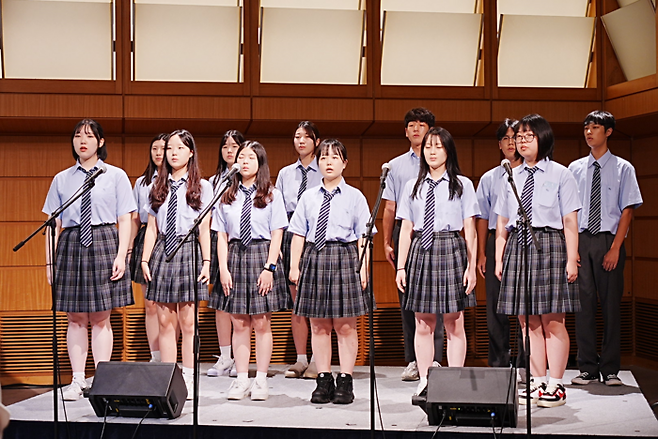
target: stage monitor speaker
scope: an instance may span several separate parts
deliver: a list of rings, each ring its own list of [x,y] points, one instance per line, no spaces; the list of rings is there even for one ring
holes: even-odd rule
[[[412,398],[412,404],[419,406],[427,413],[429,425],[448,425],[498,427],[517,427],[518,401],[516,375],[511,368],[467,367],[429,368],[427,391]]]
[[[89,399],[97,416],[102,417],[106,415],[111,416],[136,417],[177,418],[181,413],[187,397],[187,390],[180,368],[174,363],[100,362],[98,366],[89,394]]]

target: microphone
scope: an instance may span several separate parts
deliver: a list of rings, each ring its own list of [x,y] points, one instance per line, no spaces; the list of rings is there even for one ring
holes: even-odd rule
[[[501,165],[505,170],[509,176],[510,177],[512,177],[512,170],[510,162],[508,159],[504,159],[501,161]]]
[[[390,170],[390,164],[387,162],[381,166],[382,171],[380,179],[382,181],[386,180],[388,174]]]
[[[99,176],[107,171],[107,168],[105,164],[101,164],[97,167],[99,168],[92,174],[91,175],[87,181],[93,181]]]
[[[239,173],[241,169],[241,165],[238,163],[234,163],[231,168],[227,174],[224,178],[223,181],[226,181],[232,178],[235,174]]]

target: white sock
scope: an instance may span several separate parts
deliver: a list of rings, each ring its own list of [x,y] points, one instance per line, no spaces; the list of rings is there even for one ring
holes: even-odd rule
[[[548,382],[548,386],[550,387],[552,386],[557,387],[557,385],[561,385],[563,384],[563,380],[561,377],[560,379],[556,378],[550,377]]]
[[[242,382],[247,381],[249,380],[248,376],[248,372],[244,372],[246,373],[237,373],[237,380]]]
[[[267,372],[263,372],[257,371],[256,374],[256,381],[262,382],[266,381],[267,376]]]
[[[311,362],[315,362],[315,358],[313,354],[310,361]]]
[[[73,372],[72,382],[75,381],[76,381],[80,383],[86,383],[85,374],[85,372]]]
[[[307,355],[303,354],[304,355],[297,355],[297,362],[301,362],[303,364],[307,365],[308,363]]]
[[[539,377],[534,377],[532,378],[534,383],[537,384],[546,383],[547,381],[546,376],[543,376]]]
[[[231,358],[231,354],[232,346],[230,345],[226,346],[220,346],[220,350],[221,356],[222,357],[225,359],[229,359]]]
[[[188,378],[192,379],[194,374],[194,370],[193,368],[183,367],[182,368],[184,378]]]
[[[161,355],[159,350],[157,351],[151,351],[151,359],[155,362],[161,362]]]

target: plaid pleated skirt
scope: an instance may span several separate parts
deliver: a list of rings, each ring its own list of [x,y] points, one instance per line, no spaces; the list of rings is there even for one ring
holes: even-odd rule
[[[294,235],[291,231],[285,230],[283,236],[281,246],[283,269],[286,281],[289,285],[293,285],[289,280],[290,267],[291,263],[291,247],[292,239]]]
[[[566,245],[564,235],[561,230],[547,230],[539,228],[534,231],[542,252],[538,253],[534,245],[529,245],[529,260],[530,274],[529,278],[530,300],[530,315],[538,315],[552,313],[579,312],[580,308],[578,282],[568,283],[566,270],[567,256]],[[514,315],[525,315],[525,301],[524,297],[525,285],[525,273],[523,268],[524,248],[518,241],[516,230],[509,233],[503,257],[503,270],[497,312],[501,314]]]
[[[318,252],[314,243],[306,242],[304,248],[301,259],[300,275],[294,309],[295,315],[313,318],[335,318],[360,316],[368,313],[370,309],[368,295],[361,287],[361,279],[358,270],[358,250],[356,241],[348,243],[332,241],[326,243],[325,248]]]
[[[228,247],[228,269],[232,277],[232,289],[229,295],[225,296],[219,280],[215,286],[208,306],[215,309],[219,309],[232,314],[241,314],[254,315],[290,309],[292,304],[289,290],[285,280],[283,270],[277,269],[273,274],[273,287],[271,291],[263,296],[259,294],[258,279],[263,270],[268,258],[271,240],[253,240],[247,248],[238,240],[230,240]],[[277,262],[277,267],[281,265],[280,257]]]
[[[211,245],[210,270],[210,283],[214,286],[219,284],[219,268],[217,248],[218,238],[218,233],[213,230],[210,231]]]
[[[134,240],[130,262],[130,270],[133,282],[141,284],[146,284],[141,266],[141,263],[144,246],[144,239],[146,231],[146,224],[142,224]]]
[[[198,289],[198,300],[208,300],[208,287],[197,280],[202,268],[202,257],[199,243],[191,236],[187,239],[170,262],[166,262],[165,243],[165,234],[159,234],[154,247],[149,263],[152,280],[148,285],[146,298],[155,302],[170,303],[190,302],[194,301],[194,287],[196,282]],[[196,252],[196,267],[193,263],[193,252]]]
[[[126,271],[123,277],[116,281],[111,281],[113,263],[116,258],[118,249],[118,232],[116,226],[112,225],[92,226],[92,244],[88,247],[84,247],[80,242],[80,227],[65,228],[59,236],[56,252],[54,284],[55,282],[56,302],[55,306],[57,311],[83,313],[105,311],[118,307],[123,307],[134,303],[129,264],[126,264]]]
[[[466,287],[463,283],[463,277],[467,267],[467,251],[464,239],[458,232],[435,232],[433,238],[431,247],[427,250],[422,247],[421,240],[422,232],[415,232],[411,244],[406,265],[406,287],[402,305],[405,310],[422,313],[441,314],[457,312],[476,305],[475,293],[466,294]]]

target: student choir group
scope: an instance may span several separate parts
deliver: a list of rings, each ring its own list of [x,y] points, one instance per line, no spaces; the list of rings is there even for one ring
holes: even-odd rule
[[[150,144],[150,162],[132,190],[125,171],[103,163],[109,154],[101,125],[88,118],[78,123],[70,137],[75,165],[55,175],[42,212],[50,215],[100,169],[104,169],[91,190],[55,220],[55,260],[46,246],[48,280],[55,285],[57,310],[68,313],[67,346],[73,372],[72,384],[64,391],[64,400],[78,400],[87,386],[85,373],[90,323],[94,363],[110,360],[113,341],[110,310],[133,304],[131,281],[139,283],[145,296],[146,330],[153,361],[177,362],[177,340],[181,338],[182,373],[191,399],[193,386],[194,294],[215,310],[220,356],[206,374],[235,376],[227,392],[228,400],[269,398],[267,375],[273,348],[271,313],[292,308],[291,327],[298,359],[285,373],[286,378],[313,378],[317,381],[310,402],[348,404],[354,400],[352,375],[357,353],[357,318],[369,312],[367,261],[358,268],[370,208],[362,192],[346,183],[342,175],[348,163],[348,149],[337,139],[322,139],[313,122],[301,121],[292,138],[299,160],[279,171],[275,186],[271,182],[266,147],[232,129],[222,137],[216,174],[208,181],[201,178],[195,138],[186,129],[156,136]],[[499,151],[511,162],[512,175],[541,251],[519,231],[518,203],[501,165],[483,174],[477,189],[460,171],[454,139],[448,131],[435,125],[434,114],[421,107],[406,113],[404,127],[410,150],[391,161],[383,198],[386,202],[383,214],[384,253],[396,272],[402,316],[406,366],[401,379],[419,382],[415,393],[425,392],[429,368],[440,363],[445,329],[448,367],[464,366],[467,348],[463,309],[474,306],[477,271],[486,279],[490,366],[510,366],[510,315],[519,316],[520,328],[525,329],[525,303],[522,258],[527,249],[528,263],[531,401],[544,408],[565,404],[566,392],[562,381],[570,349],[564,314],[576,311],[579,374],[571,383],[581,385],[602,379],[607,385],[619,385],[619,307],[623,287],[624,241],[633,212],[642,202],[632,164],[610,153],[606,143],[615,126],[611,114],[595,110],[584,120],[584,135],[592,153],[566,167],[553,161],[554,136],[548,121],[536,114],[503,122],[497,131]],[[605,321],[604,349],[597,355],[595,319],[597,300],[601,300]],[[181,242],[199,214],[221,190],[225,192],[198,228],[198,234]],[[337,335],[340,370],[335,378],[331,371],[332,329]],[[255,334],[256,375],[253,381],[248,378],[252,327]],[[306,352],[310,326],[313,355],[309,363]],[[240,171],[228,175],[236,162]]]

